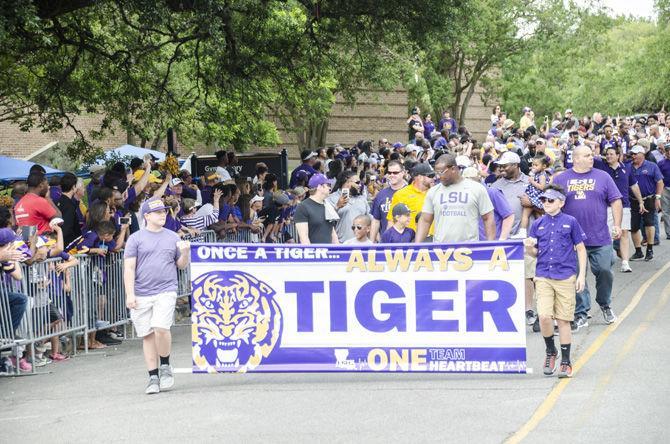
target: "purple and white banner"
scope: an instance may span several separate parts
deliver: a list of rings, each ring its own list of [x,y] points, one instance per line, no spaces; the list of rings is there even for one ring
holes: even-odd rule
[[[523,244],[518,241],[465,244],[394,244],[313,246],[261,244],[193,244],[191,254],[192,304],[192,347],[194,372],[378,372],[493,372],[526,373]]]

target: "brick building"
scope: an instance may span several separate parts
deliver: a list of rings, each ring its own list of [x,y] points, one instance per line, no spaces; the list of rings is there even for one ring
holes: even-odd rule
[[[371,140],[375,142],[384,136],[392,143],[396,141],[407,142],[408,95],[406,90],[397,89],[392,91],[366,91],[359,96],[356,105],[350,107],[341,97],[336,100],[329,120],[326,144],[331,145],[337,143],[347,146],[355,143],[359,140]],[[73,141],[74,133],[69,129],[64,129],[54,133],[45,133],[34,129],[29,132],[23,132],[17,126],[7,122],[0,122],[0,155],[22,158],[26,158],[45,147],[61,142]],[[490,109],[483,104],[480,94],[475,94],[471,100],[465,123],[478,140],[482,141],[489,126]],[[276,151],[284,147],[288,149],[290,158],[295,159],[299,158],[295,134],[286,132],[280,127],[280,137],[283,142],[279,147],[259,148],[253,151]],[[128,142],[125,131],[118,130],[113,134],[108,134],[103,140],[96,142],[105,149],[115,148]],[[75,117],[75,123],[86,135],[89,130],[99,128],[100,116],[90,115]],[[183,155],[193,151],[200,154],[211,153],[212,149],[202,145],[193,147],[185,147],[178,149]]]

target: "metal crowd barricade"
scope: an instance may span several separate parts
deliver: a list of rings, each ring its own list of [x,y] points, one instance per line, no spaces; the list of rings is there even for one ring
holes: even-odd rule
[[[59,336],[71,335],[72,352],[76,354],[76,336],[86,331],[86,319],[82,315],[81,308],[86,306],[86,299],[78,278],[78,265],[64,271],[60,269],[61,259],[49,259],[42,262],[38,262],[28,265],[22,264],[23,280],[23,288],[28,298],[28,305],[19,331],[21,335],[29,340],[31,345],[31,356],[34,356],[34,345],[50,338],[52,346],[57,345]]]
[[[80,261],[78,280],[85,298],[82,315],[86,321],[86,335],[84,335],[84,348],[88,353],[88,334],[105,329],[122,326],[130,321],[129,313],[126,307],[123,279],[123,251],[109,252],[105,257],[88,255],[78,256]]]
[[[0,353],[4,350],[9,350],[11,355],[16,357],[15,363],[17,364],[14,369],[17,375],[19,371],[18,364],[22,347],[30,341],[18,335],[14,327],[12,319],[12,307],[10,303],[10,294],[18,294],[27,299],[24,293],[22,281],[15,280],[8,275],[3,273],[0,277]],[[16,305],[13,309],[17,310]]]

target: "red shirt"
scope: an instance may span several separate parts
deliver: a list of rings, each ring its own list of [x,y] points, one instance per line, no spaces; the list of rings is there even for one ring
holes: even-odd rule
[[[46,199],[33,193],[28,193],[15,205],[14,212],[16,221],[18,226],[30,226],[37,225],[38,235],[47,232],[52,231],[49,225],[50,220],[58,215],[56,211]]]

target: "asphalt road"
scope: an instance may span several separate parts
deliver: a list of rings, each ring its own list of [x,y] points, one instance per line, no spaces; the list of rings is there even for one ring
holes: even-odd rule
[[[655,249],[656,257],[652,263],[631,263],[635,271],[631,274],[616,273],[613,306],[616,313],[628,317],[608,327],[596,307],[589,327],[575,334],[572,356],[577,370],[570,381],[544,377],[540,371],[545,347],[539,334],[528,332],[528,364],[536,372],[526,375],[400,374],[313,374],[177,375],[175,389],[152,397],[143,394],[146,379],[139,340],[127,340],[121,346],[45,367],[47,374],[0,379],[0,442],[213,442],[394,442],[535,442],[564,440],[569,442],[646,443],[670,442],[670,432],[665,422],[670,418],[670,378],[664,370],[670,365],[670,355],[666,348],[670,338],[670,271],[663,272],[670,259],[670,241]],[[190,328],[183,326],[174,328],[173,366],[190,367]]]

